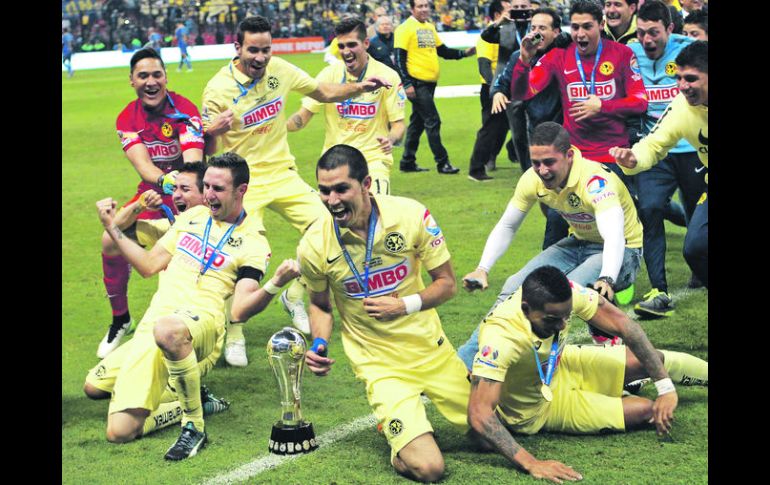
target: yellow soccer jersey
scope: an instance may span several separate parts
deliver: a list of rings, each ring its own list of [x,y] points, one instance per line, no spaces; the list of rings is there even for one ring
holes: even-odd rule
[[[158,290],[153,297],[151,308],[166,307],[177,308],[182,301],[186,307],[206,312],[223,321],[224,313],[224,301],[233,294],[238,271],[241,267],[248,266],[266,273],[270,255],[270,249],[266,238],[259,233],[260,226],[256,220],[247,216],[233,232],[216,256],[212,264],[203,276],[198,278],[201,267],[201,257],[204,233],[211,214],[207,206],[201,205],[189,209],[178,215],[176,221],[169,230],[157,243],[173,256],[160,279]],[[231,227],[230,223],[213,221],[207,243],[206,257],[207,261],[225,233]]]
[[[169,230],[171,223],[168,219],[165,218],[161,219],[140,219],[136,221],[135,231],[137,242],[144,247],[151,247]]]
[[[387,137],[389,130],[389,123],[405,119],[404,108],[406,97],[398,74],[392,69],[370,57],[364,76],[378,76],[386,79],[394,86],[390,89],[380,88],[370,93],[363,93],[344,102],[322,103],[308,97],[303,98],[302,106],[317,115],[323,108],[325,117],[326,133],[322,153],[337,144],[346,144],[359,149],[369,163],[379,161],[390,167],[393,163],[392,154],[384,154],[380,148],[376,137]],[[323,69],[316,78],[319,82],[336,83],[358,81],[346,72],[345,63],[336,63]]]
[[[532,424],[535,432],[545,419],[544,414],[550,404],[541,393],[541,383],[533,348],[537,348],[538,357],[545,377],[553,336],[542,340],[534,334],[530,323],[521,309],[522,291],[518,290],[498,306],[481,322],[478,341],[479,349],[474,359],[472,371],[473,375],[486,378],[503,383],[499,405],[499,409],[510,424]],[[584,320],[589,320],[596,314],[599,299],[597,292],[570,281],[572,288],[573,309],[571,317],[575,315]],[[559,333],[559,354],[564,349],[571,323],[568,321],[566,328]],[[558,386],[559,378],[559,368],[557,364],[550,386]]]
[[[596,222],[596,215],[606,209],[620,205],[624,215],[624,234],[627,248],[642,248],[643,228],[628,190],[618,176],[599,163],[584,159],[578,149],[573,146],[575,153],[571,170],[565,187],[559,192],[547,189],[532,167],[521,176],[514,193],[509,204],[526,213],[537,202],[541,202],[554,209],[568,222],[571,232],[579,239],[597,243],[604,243]]]
[[[480,37],[479,38],[476,45],[477,53],[477,58],[484,58],[491,61],[491,70],[494,76],[497,67],[499,48],[499,44],[492,44],[485,41]],[[480,76],[480,80],[482,84],[486,84],[484,78]]]
[[[299,243],[298,254],[302,273],[310,290],[320,292],[330,289],[341,318],[342,339],[345,351],[358,377],[365,373],[369,377],[379,369],[411,369],[419,367],[431,359],[439,345],[448,345],[436,309],[430,309],[403,316],[391,321],[381,322],[369,317],[363,307],[363,292],[348,264],[337,241],[331,217],[312,225]],[[449,261],[450,257],[443,234],[428,210],[417,201],[401,197],[379,195],[374,198],[379,209],[379,216],[374,240],[369,278],[370,296],[408,296],[424,289],[421,272],[423,266],[429,271]],[[340,228],[341,237],[358,271],[363,279],[366,242],[348,229]]]
[[[420,22],[411,16],[395,29],[394,48],[404,49],[407,53],[407,69],[409,76],[422,81],[435,82],[439,79],[439,62],[436,48],[443,44],[437,33],[434,25],[430,22]]]
[[[627,174],[632,175],[648,169],[665,157],[669,150],[675,146],[684,137],[697,151],[700,161],[708,168],[708,106],[691,106],[687,101],[684,95],[680,93],[672,101],[647,136],[633,146],[632,150],[637,160],[637,166],[633,169],[620,168]]]
[[[241,90],[251,87],[252,80],[237,68],[239,61],[235,59],[220,69],[204,88],[202,116],[203,125],[206,130],[221,112],[231,108],[234,114],[233,127],[218,138],[218,153],[232,151],[245,158],[249,165],[252,179],[251,184],[258,183],[254,178],[264,181],[276,174],[284,173],[287,168],[295,167],[294,158],[289,149],[284,108],[290,91],[297,91],[305,95],[317,90],[318,82],[301,69],[280,58],[272,56],[262,79],[243,96]]]

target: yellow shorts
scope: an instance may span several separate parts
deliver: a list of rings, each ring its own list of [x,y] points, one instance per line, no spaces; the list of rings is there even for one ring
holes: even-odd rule
[[[267,207],[279,214],[300,232],[304,233],[314,221],[328,212],[322,202],[318,193],[300,177],[295,169],[289,169],[277,179],[268,183],[261,183],[252,180],[244,197],[243,205],[247,213],[259,221],[261,227],[264,231],[264,208]]]
[[[467,417],[467,409],[470,392],[470,384],[467,379],[467,370],[454,349],[450,345],[437,350],[436,355],[429,366],[424,366],[417,370],[404,371],[395,369],[388,369],[371,380],[364,374],[367,392],[367,398],[391,448],[391,460],[401,449],[418,436],[434,430],[428,420],[420,394],[424,393],[447,420],[463,433],[468,432]]]
[[[625,374],[626,346],[605,347],[589,345],[585,346],[567,345],[559,364],[558,379],[553,387],[554,398],[547,412],[543,430],[578,434],[597,433],[604,430],[625,431],[623,408],[621,400]]]
[[[381,161],[368,162],[368,170],[372,180],[372,184],[370,190],[371,193],[379,195],[390,195],[390,167]]]
[[[134,336],[131,340],[114,351],[88,372],[86,382],[99,389],[113,394],[109,408],[109,414],[132,408],[140,408],[152,411],[159,405],[168,380],[168,373],[162,352],[155,342],[153,331],[154,324],[160,316],[176,316],[184,322],[192,336],[193,347],[201,369],[205,371],[212,367],[224,341],[224,323],[220,318],[218,324],[211,314],[180,309],[172,311],[160,311],[154,312],[150,309],[139,324]]]

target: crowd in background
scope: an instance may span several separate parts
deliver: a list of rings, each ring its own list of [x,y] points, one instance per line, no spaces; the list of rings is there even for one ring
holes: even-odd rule
[[[383,6],[397,25],[409,16],[409,0],[392,0],[388,2],[340,0],[75,0],[62,0],[62,27],[74,35],[74,52],[113,50],[133,51],[143,46],[154,31],[163,35],[163,47],[175,46],[174,33],[178,21],[184,23],[193,45],[232,43],[237,24],[244,18],[251,15],[261,15],[269,19],[273,26],[273,37],[279,38],[313,36],[321,36],[328,43],[333,36],[333,25],[345,14],[356,14],[373,22],[375,7]],[[432,20],[439,31],[479,30],[489,22],[485,0],[435,0]],[[570,0],[544,0],[538,5],[555,7],[562,15],[566,14]]]

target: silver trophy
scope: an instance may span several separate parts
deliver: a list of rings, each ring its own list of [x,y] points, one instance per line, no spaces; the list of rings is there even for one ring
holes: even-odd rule
[[[273,426],[269,446],[269,451],[276,454],[285,455],[291,455],[310,452],[318,448],[312,424],[302,419],[300,404],[301,396],[301,383],[304,360],[307,344],[303,334],[291,327],[285,327],[273,335],[267,345],[267,352],[269,361],[277,380],[281,403],[281,418]]]

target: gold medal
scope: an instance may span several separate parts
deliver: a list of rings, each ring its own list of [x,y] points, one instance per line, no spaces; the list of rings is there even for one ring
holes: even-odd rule
[[[548,386],[544,384],[541,387],[541,393],[546,401],[551,402],[553,398],[553,394],[552,391],[549,386]]]

